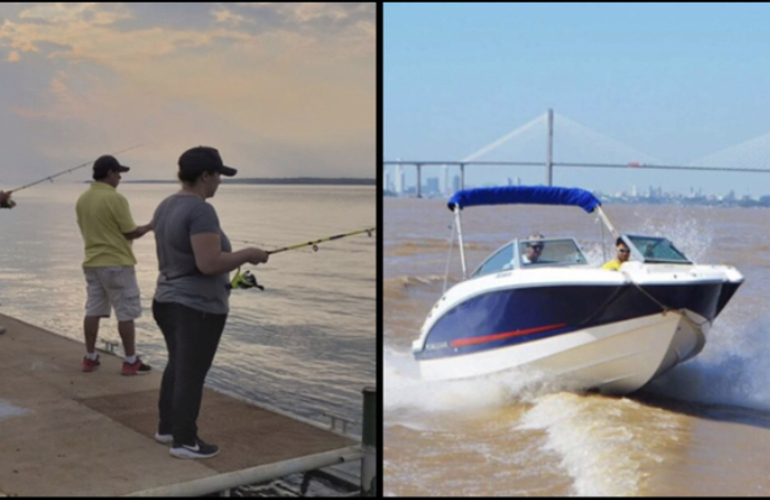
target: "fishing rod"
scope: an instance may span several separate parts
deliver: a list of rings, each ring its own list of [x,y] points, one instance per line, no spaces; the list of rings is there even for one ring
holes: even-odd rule
[[[358,234],[367,233],[371,238],[371,233],[376,230],[376,227],[372,227],[356,231],[350,233],[342,234],[320,239],[274,250],[267,251],[268,255],[271,254],[290,250],[312,245],[315,252],[318,250],[317,245],[319,243]],[[251,241],[230,239],[233,242],[263,246],[264,244]]]
[[[7,193],[13,193],[33,186],[47,180],[53,181],[53,178],[57,177],[66,173],[68,173],[83,167],[90,165],[94,163],[94,161],[90,161],[77,166],[46,177],[31,183],[22,186],[9,191]],[[113,155],[119,154],[136,148],[144,144],[138,144],[131,147],[114,153],[109,153]]]
[[[314,251],[318,251],[318,244],[324,242],[359,234],[366,233],[371,238],[372,232],[376,230],[376,226],[365,229],[343,234],[332,236],[273,250],[267,252],[268,255],[300,248],[311,245]],[[241,275],[239,267],[229,286],[230,289],[239,288],[251,288],[256,287],[264,291],[264,286],[258,284],[254,275],[247,270]],[[253,243],[248,241],[240,241],[244,243]]]
[[[312,245],[314,251],[318,250],[317,244],[320,243],[358,234],[367,233],[370,238],[372,236],[372,232],[376,230],[376,227],[373,227],[344,234],[341,234],[304,243],[302,243],[274,250],[266,251],[268,255]]]

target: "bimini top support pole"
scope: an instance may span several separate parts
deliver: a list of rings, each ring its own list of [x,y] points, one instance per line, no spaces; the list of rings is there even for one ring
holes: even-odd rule
[[[601,206],[597,206],[595,209],[597,213],[612,234],[614,238],[618,238],[619,234],[611,223],[606,215],[602,210]]]
[[[458,235],[458,239],[461,258],[462,272],[462,279],[465,280],[467,272],[466,271],[466,262],[465,258],[463,241],[462,237],[461,222],[461,215],[460,217],[461,207],[456,205],[454,208],[455,219],[455,223],[457,227]]]

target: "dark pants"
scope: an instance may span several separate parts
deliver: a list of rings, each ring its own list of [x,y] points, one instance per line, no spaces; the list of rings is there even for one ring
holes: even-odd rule
[[[159,413],[160,419],[158,431],[162,434],[173,434],[175,443],[192,444],[198,435],[196,422],[199,414],[205,377],[212,364],[228,314],[215,314],[207,313],[176,303],[161,303],[153,300],[152,310],[154,318],[164,336],[168,352],[168,362],[163,375],[160,391],[159,404]]]

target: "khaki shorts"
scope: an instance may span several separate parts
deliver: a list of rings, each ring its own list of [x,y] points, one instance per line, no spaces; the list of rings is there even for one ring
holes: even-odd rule
[[[134,266],[120,266],[118,267],[83,267],[87,283],[87,291],[86,316],[110,317],[111,308],[115,309],[117,320],[122,321],[132,320],[141,316],[140,292],[138,286]]]

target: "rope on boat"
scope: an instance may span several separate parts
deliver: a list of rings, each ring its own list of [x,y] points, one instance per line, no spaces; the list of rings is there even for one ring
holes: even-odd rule
[[[451,253],[453,245],[455,230],[455,224],[452,224],[452,232],[450,237],[450,241],[447,260],[446,264],[444,280],[443,291],[442,293],[446,293],[448,280],[449,267],[451,259]]]
[[[633,285],[641,292],[652,301],[659,306],[664,313],[669,312],[674,312],[678,313],[688,322],[694,327],[699,329],[709,322],[706,318],[702,323],[698,323],[694,320],[682,309],[675,309],[665,305],[645,290],[636,282],[632,279],[628,273],[621,271],[621,272],[630,282]]]

